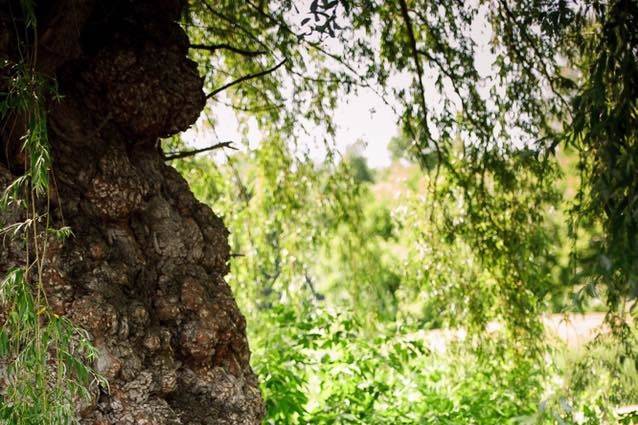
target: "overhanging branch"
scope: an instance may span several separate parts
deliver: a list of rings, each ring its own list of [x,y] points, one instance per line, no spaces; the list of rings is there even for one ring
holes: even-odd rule
[[[287,62],[287,59],[285,59],[273,67],[253,74],[249,74],[239,78],[239,79],[232,81],[214,90],[205,97],[208,99],[215,96],[221,92],[233,86],[241,83],[246,81],[261,77],[271,73],[277,70]]]
[[[197,154],[209,151],[223,148],[227,148],[237,150],[234,146],[232,146],[233,141],[228,141],[226,142],[218,143],[214,145],[199,149],[171,153],[165,156],[165,160],[169,161],[172,160],[184,158],[196,155]]]
[[[425,97],[425,91],[423,81],[423,71],[419,55],[414,31],[407,4],[405,0],[399,0],[401,14],[408,34],[413,60],[414,60],[417,73],[417,79],[419,87],[420,101],[423,117],[422,127],[427,139],[434,144],[439,162],[442,160],[442,154],[438,143],[430,135],[427,120],[427,109]]]
[[[251,50],[239,48],[225,43],[219,44],[206,45],[202,44],[191,44],[190,48],[199,50],[203,50],[211,52],[214,52],[218,50],[227,50],[244,56],[253,57],[266,54],[269,52],[265,50]]]

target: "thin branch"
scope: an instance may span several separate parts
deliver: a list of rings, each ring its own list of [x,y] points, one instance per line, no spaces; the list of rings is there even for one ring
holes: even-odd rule
[[[283,103],[279,105],[269,98],[268,93],[263,89],[258,86],[252,82],[246,82],[245,84],[250,87],[254,90],[265,100],[266,104],[270,105],[274,109],[281,109],[284,105]],[[229,77],[233,77],[232,74],[222,69],[218,69],[217,72]],[[214,98],[211,100],[224,104],[224,102],[218,99]],[[246,112],[256,112],[255,110],[251,111],[247,110]],[[285,102],[286,99],[281,99],[282,102]]]
[[[571,116],[570,104],[569,103],[555,86],[556,77],[553,77],[548,69],[548,65],[543,55],[538,46],[534,41],[526,29],[524,25],[521,24],[512,10],[511,10],[506,1],[499,0],[499,3],[506,13],[510,21],[517,26],[518,30],[532,50],[540,66],[538,68],[540,72],[544,75],[548,82],[553,93],[557,96],[559,100],[566,108],[567,113]],[[534,69],[534,64],[524,56],[517,52],[518,55],[522,62]]]
[[[322,294],[317,292],[316,290],[313,282],[306,270],[304,273],[305,282],[309,288],[313,296],[316,300],[321,301],[325,299],[325,296]]]
[[[432,141],[436,150],[439,163],[442,161],[442,154],[437,141],[430,137],[427,119],[427,109],[425,97],[425,90],[423,82],[423,71],[419,55],[415,36],[407,4],[405,0],[399,0],[401,13],[408,35],[413,59],[415,63],[420,94],[420,100],[423,116],[423,121],[422,126],[427,138]],[[438,166],[437,168],[437,175],[438,173]]]
[[[435,64],[440,71],[449,79],[453,89],[459,99],[465,116],[474,126],[476,130],[482,133],[485,138],[489,137],[489,133],[483,130],[481,125],[477,121],[467,104],[466,100],[458,86],[458,82],[461,78],[455,75],[450,69],[446,68],[442,62],[435,56],[424,50],[418,50],[418,54],[422,55]]]
[[[304,44],[346,68],[354,76],[352,81],[347,83],[369,89],[390,108],[391,108],[396,115],[400,115],[396,107],[387,97],[387,90],[382,87],[378,88],[373,86],[362,77],[360,72],[338,55],[330,52],[323,48],[321,44],[310,41],[303,34],[299,34],[288,26],[282,19],[274,17],[270,14],[264,11],[263,8],[255,4],[250,0],[245,0],[247,4],[263,17],[270,21],[272,24],[277,25],[279,29],[284,31],[296,38],[298,43]],[[215,11],[210,5],[205,2],[206,7],[214,14],[225,20],[235,26],[229,19]],[[244,32],[253,39],[253,36],[244,27],[238,27]],[[265,47],[267,46],[257,39],[254,40]],[[296,75],[292,68],[290,72]],[[360,81],[355,81],[354,77]]]
[[[190,48],[194,49],[203,50],[211,52],[214,52],[218,50],[227,50],[244,56],[253,57],[266,54],[269,52],[265,50],[249,50],[236,47],[225,43],[219,44],[206,45],[202,44],[191,44]]]
[[[287,59],[284,59],[274,67],[261,71],[257,73],[245,75],[236,80],[230,82],[214,90],[206,96],[206,100],[233,86],[241,83],[246,81],[261,77],[271,73],[277,70],[287,62]]]
[[[391,102],[385,97],[385,88],[383,93],[366,81],[363,77],[360,77],[361,72],[346,62],[343,58],[336,54],[330,52],[324,48],[323,48],[321,44],[309,41],[304,35],[296,33],[283,21],[270,15],[257,6],[250,0],[245,0],[248,5],[249,5],[264,17],[291,35],[297,38],[298,42],[302,43],[330,58],[339,64],[343,66],[361,81],[360,86],[369,89],[387,105],[396,111]]]
[[[262,105],[246,106],[242,106],[222,101],[217,99],[213,99],[213,101],[239,112],[257,113],[262,112],[270,111],[284,108],[286,106],[283,104]]]
[[[204,148],[193,150],[183,151],[179,152],[175,152],[167,155],[165,158],[167,161],[189,157],[201,153],[222,148],[227,148],[235,150],[239,150],[232,145],[233,141],[226,141],[228,142],[223,142]]]
[[[253,41],[262,46],[265,50],[269,51],[273,50],[269,46],[257,38],[250,30],[239,24],[238,24],[236,20],[221,13],[217,11],[212,7],[208,1],[204,1],[203,3],[206,8],[210,11],[210,13],[226,22],[232,27],[238,29],[242,32]]]

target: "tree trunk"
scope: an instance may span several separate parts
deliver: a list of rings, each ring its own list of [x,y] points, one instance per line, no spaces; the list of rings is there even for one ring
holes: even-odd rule
[[[264,413],[256,377],[250,367],[244,320],[223,277],[228,272],[229,250],[226,230],[220,218],[194,198],[183,178],[164,161],[157,140],[184,130],[194,122],[204,106],[205,98],[196,64],[187,59],[188,38],[176,22],[184,8],[181,0],[47,0],[38,5],[38,72],[56,78],[62,98],[47,100],[48,134],[53,160],[51,198],[53,226],[71,226],[74,236],[47,249],[45,282],[50,307],[89,332],[100,355],[94,367],[108,379],[111,391],[99,390],[94,403],[78,412],[82,424],[258,424]],[[0,183],[4,188],[17,173],[16,135],[5,132],[2,139],[5,155],[0,170]],[[7,11],[18,2],[0,0],[0,11],[4,14],[0,27],[0,53],[6,57],[15,56],[16,36],[12,34]],[[0,247],[0,274],[25,261],[23,250],[13,243]]]

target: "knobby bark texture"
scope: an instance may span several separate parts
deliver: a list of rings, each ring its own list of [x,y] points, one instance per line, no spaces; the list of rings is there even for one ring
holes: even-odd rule
[[[258,424],[264,414],[256,377],[250,367],[244,320],[223,277],[228,272],[229,250],[226,228],[219,217],[194,198],[182,176],[165,163],[157,139],[183,131],[194,123],[206,102],[196,64],[187,58],[188,38],[177,22],[184,7],[180,0],[50,0],[37,2],[38,29],[36,69],[41,73],[56,78],[62,99],[47,99],[48,134],[53,158],[51,201],[52,226],[70,226],[75,236],[62,242],[51,241],[47,252],[45,282],[49,302],[53,309],[89,332],[100,353],[95,366],[110,382],[110,391],[97,390],[94,402],[77,410],[82,424]],[[5,188],[20,172],[20,117],[15,117],[11,126],[3,126],[0,183]],[[18,7],[18,1],[0,0],[0,55],[17,61],[19,36],[11,15]],[[0,246],[0,275],[25,262],[25,247],[13,241]],[[4,219],[19,220],[6,214]]]

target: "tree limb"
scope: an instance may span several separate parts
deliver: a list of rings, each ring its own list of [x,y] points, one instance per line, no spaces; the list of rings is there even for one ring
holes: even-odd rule
[[[199,149],[170,153],[165,158],[167,161],[189,157],[201,153],[217,149],[223,148],[227,148],[236,150],[238,149],[232,146],[233,141],[228,141],[226,142],[218,143],[214,145]]]
[[[271,73],[277,70],[287,62],[287,59],[284,59],[274,67],[252,74],[245,75],[218,88],[214,90],[206,96],[206,99],[213,97],[219,93],[233,86],[252,79],[258,78]]]
[[[219,44],[206,45],[202,44],[191,44],[189,47],[193,49],[203,50],[207,51],[214,52],[221,49],[228,50],[241,55],[251,57],[267,54],[269,52],[265,50],[251,50],[243,49],[224,43]]]

